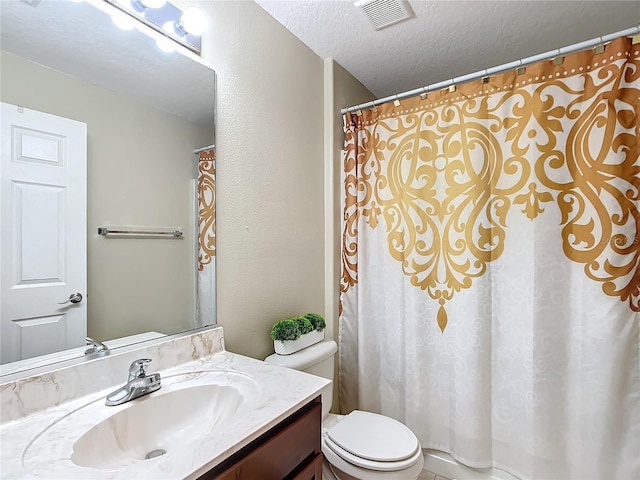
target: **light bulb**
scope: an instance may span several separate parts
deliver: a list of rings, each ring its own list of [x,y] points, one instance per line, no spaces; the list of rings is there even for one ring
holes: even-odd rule
[[[184,37],[184,32],[180,32],[176,30],[174,22],[165,22],[162,28],[166,32],[170,35],[173,35],[178,36],[182,38]]]
[[[187,8],[186,8],[182,15],[180,22],[183,29],[187,32],[194,35],[202,35],[206,31],[207,25],[207,19],[200,9],[192,6]]]
[[[156,41],[158,48],[165,52],[170,53],[175,51],[175,47],[173,42],[171,40],[164,38],[158,38]]]
[[[123,30],[132,30],[134,27],[134,23],[132,19],[127,15],[123,13],[118,12],[113,14],[111,18],[114,24]]]
[[[166,0],[139,0],[145,7],[149,8],[156,9],[160,8],[164,6],[166,2]]]

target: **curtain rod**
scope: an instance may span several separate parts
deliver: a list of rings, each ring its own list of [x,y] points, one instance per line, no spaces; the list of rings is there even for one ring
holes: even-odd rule
[[[378,99],[368,102],[350,107],[341,109],[342,114],[364,108],[370,108],[391,101],[415,96],[473,80],[500,73],[520,67],[526,66],[537,62],[573,53],[603,44],[619,37],[640,34],[640,25],[568,46],[525,58],[520,60],[507,63],[491,68],[479,71],[412,90]]]
[[[199,152],[210,150],[215,148],[215,146],[213,143],[212,145],[196,149],[193,150],[193,153],[196,154],[201,153]]]

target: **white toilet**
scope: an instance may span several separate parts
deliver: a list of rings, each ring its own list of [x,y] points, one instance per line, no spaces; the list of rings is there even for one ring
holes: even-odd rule
[[[323,426],[322,433],[322,450],[325,460],[322,478],[332,480],[416,480],[422,471],[424,460],[420,443],[414,433],[407,427],[394,419],[377,414],[356,410],[345,416],[329,414],[333,399],[331,382],[322,392]],[[291,368],[326,378],[333,382],[334,374],[334,358],[338,348],[334,341],[324,341],[289,355],[274,354],[265,359],[266,362]]]

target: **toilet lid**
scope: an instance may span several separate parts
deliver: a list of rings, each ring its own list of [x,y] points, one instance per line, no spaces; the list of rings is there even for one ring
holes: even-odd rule
[[[396,461],[375,461],[362,458],[352,454],[337,445],[327,436],[323,436],[322,442],[323,442],[322,450],[329,463],[334,465],[337,458],[349,464],[369,470],[388,472],[400,472],[409,469],[419,462],[423,457],[420,447],[417,448],[414,455],[404,460]],[[344,468],[344,465],[338,468]]]
[[[379,462],[396,462],[408,459],[413,456],[420,447],[418,440],[412,431],[400,422],[388,417],[372,413],[355,410],[349,414],[332,428],[327,431],[328,440],[342,449],[359,458]]]

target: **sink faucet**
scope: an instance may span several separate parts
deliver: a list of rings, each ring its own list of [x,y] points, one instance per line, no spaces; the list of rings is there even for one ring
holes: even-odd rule
[[[124,386],[107,395],[105,403],[108,406],[114,406],[122,404],[144,395],[151,393],[161,388],[161,378],[159,373],[147,374],[146,368],[152,360],[150,359],[137,359],[129,366],[128,381]]]
[[[86,355],[98,354],[106,355],[109,353],[109,349],[106,345],[99,341],[87,336],[85,339],[87,345],[91,346],[83,353]]]

